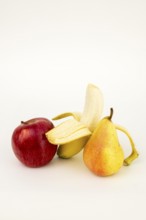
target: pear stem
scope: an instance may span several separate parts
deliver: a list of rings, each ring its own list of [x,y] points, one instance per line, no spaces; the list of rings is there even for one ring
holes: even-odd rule
[[[112,119],[113,113],[113,108],[110,108],[110,114],[108,118],[110,121]]]
[[[135,147],[135,145],[132,138],[125,128],[122,127],[118,125],[115,125],[115,127],[116,129],[121,131],[126,134],[131,144],[132,150],[131,154],[125,159],[124,160],[124,165],[127,166],[131,164],[133,160],[135,160],[138,156],[139,155]]]

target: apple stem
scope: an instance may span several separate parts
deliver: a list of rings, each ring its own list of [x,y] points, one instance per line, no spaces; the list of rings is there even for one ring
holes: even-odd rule
[[[27,122],[21,121],[21,124],[27,124]]]
[[[116,129],[121,131],[126,134],[129,139],[130,143],[131,143],[132,151],[130,155],[124,160],[124,165],[127,166],[131,164],[133,160],[135,160],[138,156],[139,155],[135,147],[135,145],[132,139],[132,138],[125,128],[122,127],[118,125],[115,125]]]

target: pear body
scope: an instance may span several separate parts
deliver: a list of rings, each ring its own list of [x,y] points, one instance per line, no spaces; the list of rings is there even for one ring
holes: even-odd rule
[[[114,125],[108,117],[106,117],[101,120],[97,125],[97,126],[88,141],[84,148],[83,154],[83,158],[84,162],[89,169],[94,173],[97,175],[102,176],[107,176],[111,175],[115,173],[120,169],[123,164],[124,158],[124,154],[118,140],[118,136]]]

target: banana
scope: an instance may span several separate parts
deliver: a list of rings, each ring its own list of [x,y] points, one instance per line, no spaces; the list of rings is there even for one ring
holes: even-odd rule
[[[71,119],[69,120],[68,120],[55,127],[55,129],[53,129],[49,132],[46,135],[47,138],[51,143],[56,144],[63,144],[68,143],[74,140],[76,140],[76,137],[80,138],[91,135],[91,131],[82,123],[78,121],[75,119]]]
[[[86,91],[85,103],[83,111],[83,113],[75,112],[69,112],[63,113],[53,118],[53,120],[56,120],[71,116],[73,118],[66,121],[65,121],[51,130],[46,133],[46,136],[49,142],[53,144],[58,144],[59,146],[57,153],[59,157],[64,158],[71,158],[82,150],[96,126],[101,117],[103,109],[103,96],[99,88],[92,84],[88,84]]]

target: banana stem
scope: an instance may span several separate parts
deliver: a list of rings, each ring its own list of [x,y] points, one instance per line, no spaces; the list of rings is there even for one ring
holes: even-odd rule
[[[125,159],[124,160],[124,165],[127,166],[131,164],[133,160],[135,160],[138,156],[139,155],[135,147],[135,145],[132,138],[125,128],[122,127],[118,125],[115,125],[115,127],[116,129],[121,131],[126,134],[131,144],[132,150],[131,154]]]

